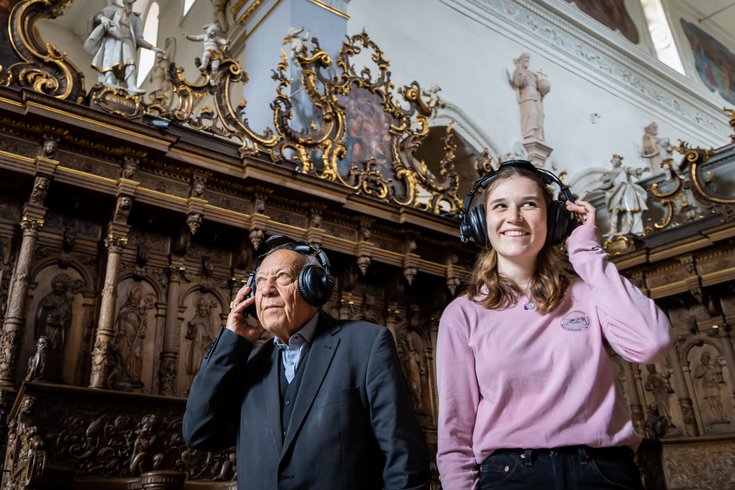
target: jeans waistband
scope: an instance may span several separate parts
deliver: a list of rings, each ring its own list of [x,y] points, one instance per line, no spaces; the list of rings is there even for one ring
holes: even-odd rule
[[[631,458],[634,454],[633,450],[627,446],[601,447],[592,447],[584,445],[575,445],[550,448],[506,448],[496,449],[490,456],[496,455],[509,454],[521,455],[525,459],[529,459],[534,458],[540,455],[552,455],[556,454],[569,455],[578,455],[581,459],[608,458]]]

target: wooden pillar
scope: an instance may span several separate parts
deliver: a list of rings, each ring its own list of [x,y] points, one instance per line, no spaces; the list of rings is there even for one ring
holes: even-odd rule
[[[179,356],[178,347],[179,331],[178,314],[178,310],[181,280],[181,275],[184,270],[183,261],[172,262],[169,268],[166,313],[166,320],[162,350],[160,356],[159,379],[159,390],[160,394],[168,396],[176,396],[177,362]]]

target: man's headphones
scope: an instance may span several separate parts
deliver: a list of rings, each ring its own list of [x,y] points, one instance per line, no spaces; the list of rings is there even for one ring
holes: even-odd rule
[[[561,182],[557,176],[545,169],[538,168],[528,161],[524,160],[510,160],[501,163],[497,169],[481,177],[473,186],[464,201],[462,221],[460,225],[460,239],[463,243],[467,243],[471,237],[480,247],[485,248],[490,245],[487,233],[487,226],[485,205],[482,203],[470,208],[476,193],[479,189],[485,190],[493,180],[503,173],[503,169],[510,167],[520,168],[540,175],[542,181],[547,184],[554,184],[558,185],[564,200],[551,200],[547,214],[547,228],[546,245],[556,245],[562,243],[565,239],[578,224],[575,218],[565,207],[566,200],[576,201],[576,197],[565,184]]]
[[[298,242],[283,235],[273,235],[266,240],[259,249],[255,266],[248,278],[246,285],[252,287],[248,297],[255,297],[255,279],[259,266],[268,254],[276,249],[282,249],[291,250],[306,256],[315,256],[319,265],[313,264],[308,264],[302,267],[298,274],[297,281],[298,289],[301,295],[308,304],[317,307],[324,305],[330,298],[334,285],[334,280],[330,272],[330,263],[324,251],[304,242]],[[256,308],[254,303],[246,310],[251,316],[256,317]]]

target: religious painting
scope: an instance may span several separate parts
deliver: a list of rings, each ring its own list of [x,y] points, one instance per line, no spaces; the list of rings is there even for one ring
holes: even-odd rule
[[[710,90],[718,93],[731,104],[735,104],[735,55],[731,52],[721,43],[697,26],[681,18],[681,23],[691,48],[694,55],[696,69],[701,79]]]
[[[390,132],[391,117],[386,113],[380,96],[362,88],[354,87],[348,95],[339,97],[346,110],[346,116],[347,132],[345,142],[347,150],[345,158],[339,162],[339,173],[346,178],[353,166],[360,170],[366,169],[366,162],[374,158],[382,177],[386,179],[393,178],[392,139]]]
[[[619,31],[626,38],[634,44],[638,44],[640,40],[638,31],[633,21],[624,4],[624,0],[567,0],[568,3],[573,3],[583,12],[614,31]]]
[[[12,47],[10,42],[8,25],[11,12],[14,6],[20,2],[20,0],[0,0],[0,66],[6,69],[11,65],[20,61]]]

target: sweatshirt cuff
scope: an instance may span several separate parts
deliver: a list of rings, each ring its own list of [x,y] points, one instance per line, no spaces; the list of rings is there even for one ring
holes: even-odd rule
[[[597,228],[595,225],[587,224],[582,224],[575,228],[570,235],[567,241],[567,247],[570,251],[576,245],[584,243],[593,243],[599,246],[599,241],[597,235]]]

